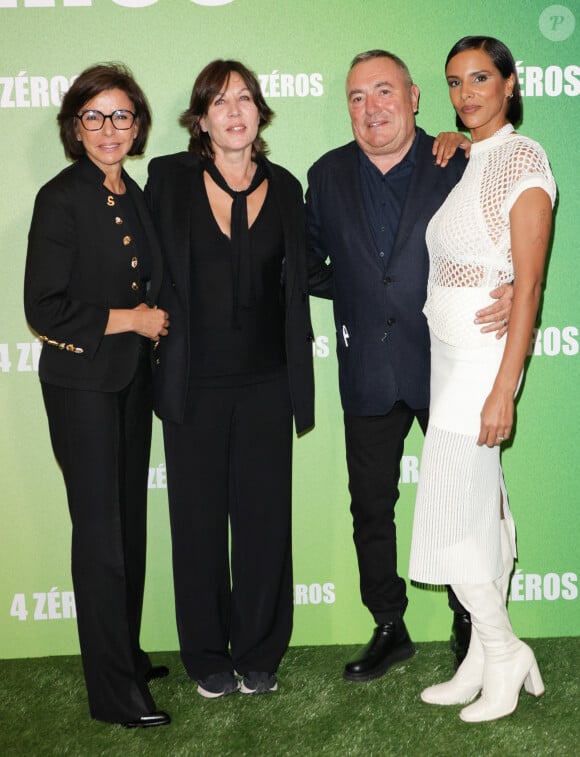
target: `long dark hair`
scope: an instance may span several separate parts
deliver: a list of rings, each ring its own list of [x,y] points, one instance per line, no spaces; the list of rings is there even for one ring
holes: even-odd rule
[[[139,155],[143,153],[151,124],[151,113],[146,97],[134,79],[130,70],[123,63],[105,63],[92,66],[84,70],[75,80],[64,96],[57,119],[60,129],[60,137],[67,157],[76,160],[85,154],[84,144],[76,138],[75,119],[81,109],[87,102],[106,90],[117,89],[123,91],[131,101],[138,123],[138,133],[127,155]]]
[[[210,160],[214,158],[210,136],[200,128],[200,119],[207,115],[209,107],[212,101],[228,84],[230,75],[235,72],[242,78],[258,111],[259,117],[259,131],[253,143],[252,156],[266,155],[268,151],[267,145],[261,135],[261,130],[271,123],[274,113],[267,104],[263,95],[256,75],[243,64],[236,60],[227,60],[217,59],[207,64],[198,75],[193,86],[189,107],[180,117],[180,124],[188,129],[190,136],[188,150]]]
[[[456,42],[449,52],[445,62],[445,68],[454,56],[466,50],[480,49],[486,52],[504,79],[508,79],[513,73],[514,79],[514,86],[506,113],[507,120],[515,126],[521,121],[523,113],[521,95],[515,61],[508,47],[497,38],[486,36],[466,36]],[[459,129],[465,130],[465,126],[459,116],[456,114],[456,124]]]

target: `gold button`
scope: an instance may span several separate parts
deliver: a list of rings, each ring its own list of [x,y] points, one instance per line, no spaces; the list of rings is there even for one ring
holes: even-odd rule
[[[126,246],[128,246],[131,242],[132,241],[131,236],[127,235],[123,237],[123,244]]]
[[[137,291],[139,289],[139,285],[137,282],[133,281],[131,284],[131,287],[133,291]]]
[[[137,257],[133,257],[131,261],[131,267],[135,269],[137,267],[138,263],[138,259]]]
[[[123,223],[123,219],[118,216],[116,218],[115,216],[115,221],[116,225],[122,225]]]

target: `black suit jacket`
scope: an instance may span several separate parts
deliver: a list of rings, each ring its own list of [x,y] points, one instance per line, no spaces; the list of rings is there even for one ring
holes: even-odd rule
[[[164,260],[164,276],[158,303],[170,313],[171,324],[169,336],[161,341],[154,370],[154,405],[156,413],[163,419],[183,423],[189,380],[189,365],[196,355],[191,355],[190,322],[190,231],[192,195],[195,180],[201,170],[198,158],[191,153],[183,152],[151,160],[149,167],[149,178],[144,192],[160,238]],[[286,312],[286,350],[290,390],[296,428],[300,434],[314,425],[314,386],[312,356],[313,337],[310,317],[304,234],[304,216],[301,184],[281,166],[265,161],[269,185],[278,206],[283,227],[285,250],[284,292]]]
[[[63,171],[42,187],[36,198],[29,236],[24,292],[25,312],[30,325],[44,342],[39,364],[39,376],[42,381],[64,387],[98,391],[118,391],[128,384],[134,375],[138,358],[140,338],[135,332],[104,336],[110,308],[134,308],[144,299],[142,289],[134,290],[135,283],[140,286],[138,271],[138,255],[131,241],[125,221],[110,192],[103,186],[104,174],[90,159],[83,157]],[[127,173],[122,172],[127,192],[150,243],[152,274],[145,300],[151,305],[155,303],[161,281],[161,256],[153,225],[140,189]],[[131,264],[137,255],[137,269]]]
[[[466,164],[463,154],[456,156],[445,169],[435,166],[431,152],[433,139],[418,128],[416,161],[390,257],[380,258],[370,229],[360,184],[359,147],[353,142],[327,153],[313,165],[308,174],[309,187],[306,196],[307,241],[309,252],[310,290],[312,294],[333,299],[342,405],[348,414],[363,416],[387,414],[398,399],[404,400],[413,409],[428,408],[430,362],[428,329],[422,309],[425,302],[428,271],[428,256],[425,239],[427,224],[461,176]]]

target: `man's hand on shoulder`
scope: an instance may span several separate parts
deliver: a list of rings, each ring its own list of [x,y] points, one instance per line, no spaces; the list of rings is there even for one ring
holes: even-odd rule
[[[470,156],[471,142],[464,134],[457,132],[440,132],[434,141],[432,153],[435,157],[434,163],[441,167],[445,167],[458,149],[464,150],[466,159]]]
[[[490,296],[495,302],[486,308],[476,312],[475,324],[483,324],[480,332],[485,333],[496,332],[496,338],[500,339],[507,333],[509,320],[511,312],[513,296],[513,284],[504,284],[490,292]]]

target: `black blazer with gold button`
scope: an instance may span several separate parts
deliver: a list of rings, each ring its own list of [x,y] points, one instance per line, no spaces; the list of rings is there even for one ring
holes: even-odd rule
[[[138,259],[132,263],[136,251],[128,229],[113,196],[103,185],[104,174],[90,159],[83,157],[60,173],[40,189],[36,198],[29,236],[24,289],[24,301],[27,320],[43,343],[39,366],[39,378],[44,382],[70,388],[108,392],[123,389],[134,376],[137,364],[140,337],[133,332],[104,336],[110,308],[133,308],[144,300],[150,305],[155,304],[161,281],[162,261],[153,226],[141,191],[136,183],[123,170],[123,179],[137,216],[150,243],[151,257],[151,281],[144,296],[139,279]]]

